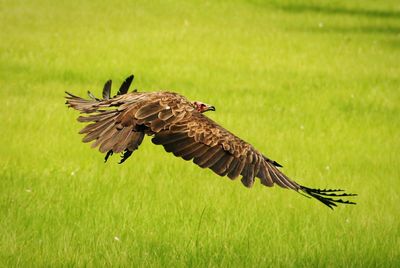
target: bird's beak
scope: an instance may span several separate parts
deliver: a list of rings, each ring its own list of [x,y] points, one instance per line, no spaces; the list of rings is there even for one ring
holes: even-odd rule
[[[216,111],[216,108],[213,106],[209,106],[207,110],[208,111]]]

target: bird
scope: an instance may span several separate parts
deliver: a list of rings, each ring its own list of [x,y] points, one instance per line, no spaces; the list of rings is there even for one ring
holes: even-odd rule
[[[154,144],[163,146],[165,151],[183,159],[192,162],[202,168],[208,168],[220,176],[226,176],[232,180],[241,176],[241,181],[243,185],[249,188],[259,179],[262,185],[269,187],[276,185],[293,190],[309,198],[314,198],[333,210],[338,204],[354,204],[356,203],[342,198],[356,196],[341,189],[323,189],[306,187],[292,180],[281,171],[282,165],[266,156],[247,142],[238,137],[205,115],[208,111],[216,111],[215,106],[199,101],[190,101],[180,94],[168,91],[148,92],[140,92],[136,89],[128,93],[129,88],[135,76],[131,75],[123,81],[116,95],[111,96],[112,81],[108,80],[104,85],[101,98],[97,98],[88,90],[88,99],[76,96],[66,91],[66,105],[78,111],[82,114],[76,119],[80,122],[88,124],[78,132],[85,135],[82,140],[85,143],[93,142],[91,148],[98,147],[99,151],[105,154],[104,162],[115,153],[121,153],[120,164],[124,163],[141,144],[145,136],[151,136]]]

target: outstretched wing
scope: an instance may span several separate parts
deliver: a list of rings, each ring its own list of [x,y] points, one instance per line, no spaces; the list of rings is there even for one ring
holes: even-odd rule
[[[175,93],[163,92],[148,92],[146,93],[134,91],[128,94],[127,91],[134,77],[130,76],[122,84],[116,96],[110,99],[111,91],[111,80],[107,81],[103,90],[103,99],[98,99],[90,92],[88,92],[90,99],[84,99],[67,92],[67,105],[77,110],[86,115],[78,117],[78,121],[86,123],[90,123],[82,129],[79,133],[84,135],[83,142],[93,142],[92,147],[98,147],[100,152],[106,153],[105,161],[114,153],[119,153],[123,152],[121,163],[125,161],[140,145],[146,133],[150,135],[172,126],[176,122],[188,117],[194,108],[185,98]]]
[[[279,164],[269,159],[255,149],[253,146],[239,138],[204,115],[196,111],[193,111],[190,118],[177,122],[167,129],[157,132],[152,140],[153,143],[163,145],[166,151],[171,153],[186,160],[193,160],[194,163],[203,168],[209,168],[217,174],[221,176],[227,176],[232,179],[242,176],[241,182],[247,187],[251,187],[254,184],[256,176],[260,179],[262,184],[266,186],[273,186],[275,183],[284,188],[289,188],[295,190],[300,189],[300,185],[286,177],[283,173],[278,170]]]
[[[195,110],[185,101],[177,103],[176,98],[167,97],[162,100],[143,106],[134,113],[135,120],[142,120],[145,125],[149,127],[154,135],[152,142],[158,145],[162,145],[166,151],[171,153],[188,161],[192,160],[197,165],[203,168],[209,168],[219,176],[228,176],[231,180],[241,176],[242,183],[247,187],[251,187],[255,183],[255,178],[259,178],[262,184],[270,187],[276,184],[281,187],[303,192],[307,196],[315,198],[331,208],[338,203],[353,204],[355,203],[336,198],[346,196],[353,196],[353,194],[339,193],[343,190],[319,189],[314,189],[303,186],[290,179],[277,168],[281,166],[276,162],[268,158],[258,151],[250,144],[239,138],[204,115]]]

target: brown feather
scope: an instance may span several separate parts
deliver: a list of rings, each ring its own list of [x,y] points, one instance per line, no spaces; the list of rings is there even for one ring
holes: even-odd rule
[[[196,159],[197,157],[197,159],[201,157],[205,154],[210,150],[213,148],[206,145],[205,145],[191,154],[193,154],[193,163],[195,163]]]
[[[252,187],[252,186],[254,183],[254,165],[250,164],[247,164],[243,170],[241,174],[243,176],[241,180],[242,183],[247,187]]]
[[[164,107],[160,105],[159,101],[155,102],[145,105],[139,109],[138,110],[135,115],[136,118],[139,119],[143,119],[153,115],[159,112],[164,109]]]
[[[118,134],[120,132],[117,129],[113,128],[109,135],[108,134],[109,138],[107,139],[100,145],[99,150],[100,152],[105,153],[111,150],[115,142],[114,140],[114,136]]]
[[[221,147],[217,152],[210,157],[203,165],[199,165],[203,168],[208,168],[212,166],[220,160],[226,153]]]
[[[141,144],[143,140],[144,137],[144,133],[142,132],[133,132],[133,136],[131,138],[131,142],[129,143],[127,148],[132,151],[136,150]]]
[[[151,122],[151,127],[150,125],[151,129],[155,132],[158,132],[162,130],[165,127],[166,123],[166,122],[159,119],[156,119]]]
[[[174,151],[174,155],[178,157],[180,157],[190,153],[199,148],[199,144],[193,141],[189,144],[178,149]]]
[[[135,126],[137,121],[137,120],[134,116],[135,112],[136,114],[137,109],[136,105],[135,105],[119,115],[117,121],[120,121],[123,126],[128,126],[132,125]]]
[[[258,175],[257,175],[260,179],[262,184],[266,186],[271,187],[273,186],[273,182],[268,170],[267,166],[262,161],[261,166]]]
[[[266,162],[266,163],[268,167],[269,172],[270,170],[270,174],[274,182],[278,184],[279,186],[283,188],[287,188],[287,187],[284,182],[280,179],[276,171],[272,168],[270,163]]]
[[[213,147],[211,147],[203,154],[194,158],[194,163],[200,166],[202,166],[204,164],[220,150],[221,149],[217,146]]]
[[[240,159],[238,163],[235,167],[235,168],[231,170],[228,174],[228,176],[229,178],[234,179],[238,177],[241,173],[246,163],[244,159]]]
[[[241,161],[238,158],[234,157],[233,158],[231,162],[227,167],[225,171],[224,172],[226,176],[227,174],[230,179],[235,179],[231,177],[230,178],[229,173],[230,173],[234,170],[239,163]]]
[[[159,112],[158,117],[160,119],[164,121],[169,119],[169,118],[173,117],[172,109],[170,108],[168,109],[166,109]]]
[[[185,124],[178,124],[180,125],[174,124],[176,125],[171,125],[169,129],[172,132],[186,132],[187,130],[187,125]]]
[[[224,153],[224,156],[219,159],[214,165],[210,167],[213,171],[219,175],[224,175],[225,170],[226,170],[230,163],[233,159],[233,156],[228,153]]]
[[[104,111],[98,114],[91,115],[89,116],[80,116],[76,119],[80,122],[97,122],[101,120],[103,120],[109,117],[111,117],[115,115],[117,111],[111,110],[113,111]]]
[[[113,152],[115,153],[119,153],[125,150],[129,142],[133,132],[131,127],[129,128],[127,127],[122,129],[117,137],[115,137],[115,143],[112,148]]]
[[[100,137],[102,134],[103,133],[112,128],[114,128],[114,123],[112,122],[108,123],[110,124],[105,124],[101,127],[92,132],[87,134],[82,140],[84,143],[92,141]]]
[[[115,127],[114,125],[110,125],[102,131],[98,136],[96,141],[90,146],[93,148],[94,148],[98,146],[110,137],[112,137],[111,136],[116,128]]]
[[[255,158],[256,158],[254,172],[254,176],[258,176],[256,175],[258,174],[260,169],[261,163],[263,161],[263,157],[262,157],[257,154],[256,153]]]
[[[139,119],[135,122],[137,122],[137,124],[141,125],[145,125],[150,126],[152,121],[158,119],[157,114],[153,114],[143,119]]]
[[[203,144],[198,144],[197,147],[193,148],[193,150],[189,150],[183,155],[182,156],[183,159],[188,161],[197,156],[199,156],[201,155],[209,149],[209,147]]]
[[[231,164],[235,159],[235,157],[234,156],[230,154],[229,160],[224,164],[225,166],[221,171],[221,176],[225,176],[229,173]]]
[[[181,139],[173,143],[164,144],[164,149],[168,152],[172,152],[178,150],[182,147],[189,145],[191,145],[193,142],[193,140],[189,138],[184,138],[186,139]]]
[[[111,90],[112,82],[111,80],[108,80],[105,84],[103,88],[103,94],[102,92],[103,99],[108,99],[110,98],[110,94]]]
[[[272,187],[274,183],[273,176],[271,173],[269,168],[268,165],[265,164],[265,170],[264,170],[269,184],[270,184]]]
[[[83,134],[93,132],[98,129],[104,127],[105,125],[112,124],[114,120],[114,118],[112,117],[107,119],[104,120],[104,119],[98,122],[91,124],[88,125],[81,130],[80,129],[79,134]]]
[[[272,167],[279,178],[288,188],[294,189],[298,189],[299,187],[300,186],[296,183],[292,181],[280,171],[272,164],[274,163],[270,163],[271,167]]]
[[[165,145],[166,144],[173,143],[181,139],[186,139],[187,137],[186,133],[177,133],[163,132],[159,132],[161,133],[157,133],[152,140],[152,142],[158,145],[161,144]]]

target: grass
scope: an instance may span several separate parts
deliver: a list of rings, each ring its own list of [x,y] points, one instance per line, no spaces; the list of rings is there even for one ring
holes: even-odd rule
[[[263,266],[398,267],[400,263],[399,185],[400,169],[399,153],[400,107],[400,7],[397,1],[303,1],[164,1],[160,2],[140,1],[131,2],[99,1],[65,3],[49,1],[0,1],[0,96],[2,100],[0,107],[0,267],[67,266],[229,266],[256,267]],[[216,106],[218,111],[209,116],[285,166],[284,172],[302,184],[315,187],[340,187],[359,194],[356,206],[339,207],[333,212],[317,202],[287,190],[263,187],[258,183],[249,191],[237,181],[231,182],[167,154],[147,140],[125,165],[117,165],[116,155],[105,165],[102,155],[81,142],[77,132],[82,126],[75,121],[78,113],[66,109],[63,98],[65,89],[81,96],[89,89],[99,95],[104,82],[111,77],[115,86],[133,72],[136,77],[133,86],[143,91],[169,89]]]

